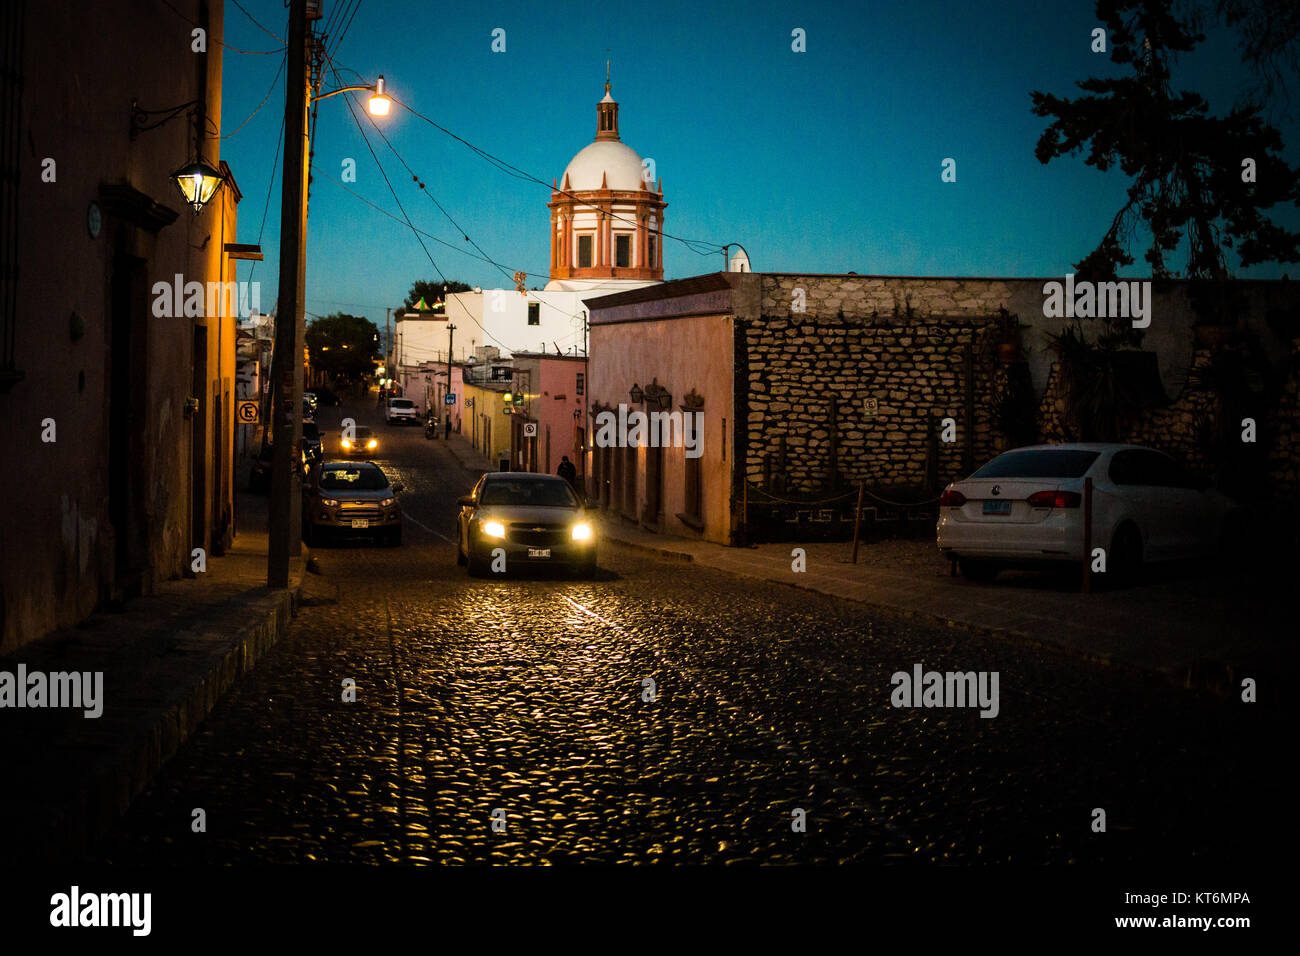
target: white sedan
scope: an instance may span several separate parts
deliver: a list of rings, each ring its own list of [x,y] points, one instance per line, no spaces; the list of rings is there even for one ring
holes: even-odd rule
[[[949,485],[941,497],[936,539],[943,555],[958,561],[965,578],[989,581],[1003,568],[1047,566],[1084,561],[1084,480],[1092,477],[1092,549],[1105,548],[1107,577],[1131,583],[1143,563],[1212,555],[1227,533],[1233,502],[1160,451],[1134,445],[1080,443],[1032,446],[1008,451],[989,462],[968,478]]]

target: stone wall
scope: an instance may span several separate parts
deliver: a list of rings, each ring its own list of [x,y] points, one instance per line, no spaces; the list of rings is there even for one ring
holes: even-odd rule
[[[992,424],[992,410],[1001,372],[991,345],[998,309],[1010,300],[1014,280],[918,279],[763,274],[762,315],[743,329],[748,360],[748,398],[745,473],[752,486],[792,494],[819,492],[863,481],[873,487],[922,486],[932,474],[942,486],[1006,448],[1005,439]],[[944,418],[956,420],[956,441],[947,444],[939,439]],[[805,312],[791,311],[796,289],[803,289]],[[864,399],[877,400],[876,417],[865,414]],[[968,375],[973,417],[967,410]],[[971,356],[971,370],[965,368],[967,345]]]

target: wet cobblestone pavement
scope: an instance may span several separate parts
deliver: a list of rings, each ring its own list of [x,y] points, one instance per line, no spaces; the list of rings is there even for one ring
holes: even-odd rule
[[[441,444],[386,428],[386,470],[405,483],[406,541],[402,548],[344,545],[314,550],[321,568],[289,633],[221,704],[89,862],[156,865],[247,863],[781,863],[892,862],[1135,863],[1230,859],[1264,839],[1253,821],[1265,820],[1271,720],[1260,709],[1201,696],[1045,650],[890,616],[825,597],[606,547],[595,581],[543,575],[474,581],[454,564],[453,503],[473,482]],[[890,675],[920,663],[925,669],[999,672],[999,714],[984,720],[977,709],[892,708]],[[1090,831],[1094,807],[1107,811],[1107,833]],[[206,833],[190,830],[194,807],[206,811]],[[356,702],[342,701],[344,679],[356,681]],[[795,810],[806,813],[806,833],[791,827]]]

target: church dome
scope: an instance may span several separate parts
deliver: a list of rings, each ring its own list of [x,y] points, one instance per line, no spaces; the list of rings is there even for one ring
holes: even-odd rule
[[[567,184],[567,189],[580,191],[606,188],[614,190],[637,190],[648,188],[643,180],[643,169],[642,158],[632,149],[619,140],[608,139],[592,142],[575,155],[565,170],[560,184]]]

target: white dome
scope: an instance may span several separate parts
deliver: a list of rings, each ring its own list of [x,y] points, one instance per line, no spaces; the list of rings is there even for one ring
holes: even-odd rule
[[[632,149],[618,140],[599,140],[588,145],[575,156],[566,168],[559,187],[565,188],[564,183],[567,176],[570,190],[595,190],[601,188],[603,174],[607,177],[607,188],[615,190],[639,190],[644,188],[642,158]]]

